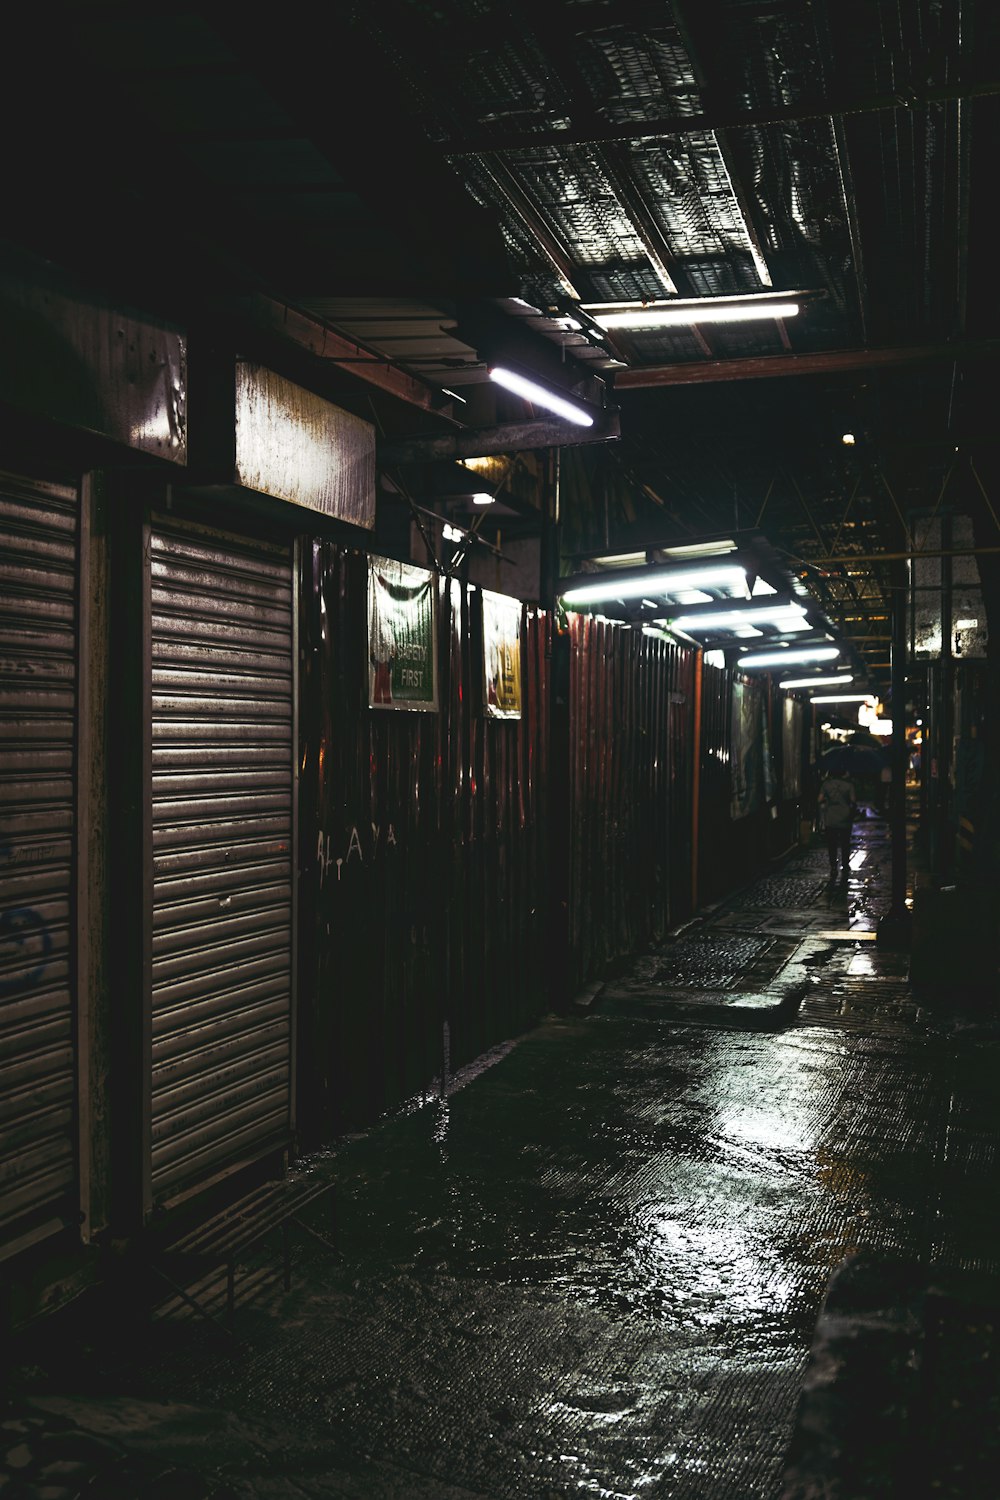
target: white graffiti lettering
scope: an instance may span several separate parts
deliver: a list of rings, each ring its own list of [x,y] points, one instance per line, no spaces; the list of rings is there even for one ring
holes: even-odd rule
[[[351,827],[346,854],[339,856],[333,855],[330,835],[319,832],[316,853],[316,863],[319,874],[319,883],[322,890],[331,867],[336,867],[336,878],[339,883],[343,875],[344,866],[355,858],[363,865],[365,861],[365,852],[357,825]],[[373,821],[370,825],[371,833],[371,844],[370,857],[374,858],[378,854],[380,845],[383,841],[383,828]],[[386,849],[398,846],[394,825],[388,822],[384,832],[384,845]]]

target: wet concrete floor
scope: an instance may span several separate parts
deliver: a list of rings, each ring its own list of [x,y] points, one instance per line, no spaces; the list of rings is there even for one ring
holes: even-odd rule
[[[146,1496],[349,1497],[353,1500],[646,1500],[776,1500],[898,1494],[892,1486],[843,1489],[787,1465],[825,1293],[836,1270],[859,1253],[918,1276],[941,1271],[992,1288],[1000,1274],[996,1165],[1000,1120],[1000,1031],[996,1009],[917,1001],[907,980],[908,956],[875,940],[890,894],[887,825],[873,819],[860,829],[847,890],[828,890],[824,851],[802,850],[561,1016],[498,1049],[448,1087],[305,1165],[336,1180],[337,1254],[307,1234],[295,1237],[291,1291],[283,1290],[274,1251],[260,1250],[240,1282],[233,1338],[177,1302],[161,1304],[149,1326],[96,1319],[84,1306],[31,1332],[10,1372],[11,1422],[34,1417],[36,1428],[0,1434],[22,1457],[0,1469],[0,1495],[52,1500],[125,1494],[96,1475],[91,1489],[53,1488],[40,1455],[49,1423],[67,1422],[147,1464]],[[978,1338],[939,1380],[942,1408],[960,1382],[972,1433],[979,1431],[969,1392],[998,1377]],[[953,1464],[929,1489],[911,1473],[906,1497],[1000,1495],[967,1488]],[[308,1222],[326,1235],[328,1209],[315,1204]],[[881,1394],[893,1407],[891,1361]]]

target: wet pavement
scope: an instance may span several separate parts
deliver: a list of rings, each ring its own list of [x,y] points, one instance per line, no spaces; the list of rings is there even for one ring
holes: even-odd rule
[[[331,1496],[362,1500],[646,1500],[853,1500],[878,1496],[990,1500],[1000,1493],[1000,1359],[996,1340],[1000,1254],[996,1161],[1000,1124],[1000,1017],[994,1005],[916,1001],[907,978],[908,956],[876,941],[891,893],[887,826],[874,818],[860,828],[847,890],[827,888],[825,850],[801,850],[585,996],[568,1016],[554,1017],[372,1129],[303,1164],[305,1172],[336,1181],[336,1252],[325,1206],[309,1208],[314,1235],[295,1236],[291,1290],[283,1289],[278,1251],[260,1246],[241,1273],[232,1335],[178,1300],[156,1302],[150,1320],[116,1318],[92,1297],[21,1336],[8,1377],[0,1484],[3,1500],[186,1496],[186,1500]],[[197,1288],[207,1306],[223,1310],[223,1281]]]

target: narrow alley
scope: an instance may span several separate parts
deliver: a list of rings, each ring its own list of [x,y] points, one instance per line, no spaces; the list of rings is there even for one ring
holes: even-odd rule
[[[196,1289],[198,1308],[142,1280],[151,1314],[113,1326],[94,1295],[21,1337],[9,1375],[4,1496],[114,1495],[333,1496],[362,1500],[559,1500],[591,1495],[613,1500],[806,1500],[807,1496],[987,1497],[1000,1492],[999,1371],[991,1298],[999,1244],[995,1170],[1000,1104],[995,1085],[1000,1039],[995,1009],[914,995],[908,957],[875,941],[890,879],[887,824],[872,817],[859,826],[847,891],[827,888],[825,850],[804,847],[581,1000],[363,1133],[298,1166],[300,1174],[334,1182],[333,1202],[314,1202],[292,1242],[291,1289],[284,1290],[276,1246],[263,1241],[238,1269],[230,1330],[223,1276]],[[68,1441],[77,1466],[55,1463]]]

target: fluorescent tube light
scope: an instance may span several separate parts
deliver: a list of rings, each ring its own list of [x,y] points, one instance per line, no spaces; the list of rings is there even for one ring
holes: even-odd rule
[[[665,326],[732,323],[791,317],[799,313],[799,304],[793,301],[729,304],[722,299],[707,299],[702,302],[677,305],[665,304],[653,304],[634,309],[593,313],[594,321],[603,329],[626,328],[638,329]]]
[[[744,570],[733,565],[718,565],[711,567],[682,571],[678,569],[649,569],[630,578],[616,577],[613,572],[590,583],[574,586],[560,596],[565,604],[595,603],[610,600],[643,598],[654,590],[668,591],[680,588],[719,587],[742,588],[745,596],[746,578]]]
[[[731,539],[715,540],[717,541],[681,545],[655,549],[665,557],[684,558],[705,557],[725,554],[737,550],[737,543]]]
[[[496,366],[489,369],[489,378],[506,389],[537,405],[578,425],[588,427],[593,425],[594,418],[581,408],[531,380],[502,366]]]
[[[792,630],[810,628],[804,618],[806,609],[796,604],[788,604],[783,606],[737,609],[709,613],[701,615],[683,615],[672,619],[674,627],[689,633],[695,633],[700,630],[733,629],[758,622],[771,622]]]
[[[876,697],[871,694],[846,694],[842,695],[812,695],[809,701],[816,703],[877,703]]]
[[[784,679],[779,682],[779,687],[786,689],[841,685],[853,682],[853,675],[847,673],[846,675],[822,676],[807,678],[796,678]]]
[[[594,563],[603,567],[617,567],[640,566],[646,562],[646,551],[612,554],[593,558]]]
[[[756,653],[739,658],[736,664],[742,668],[766,667],[805,662],[835,659],[839,654],[839,647],[831,646],[788,648],[762,653]]]

